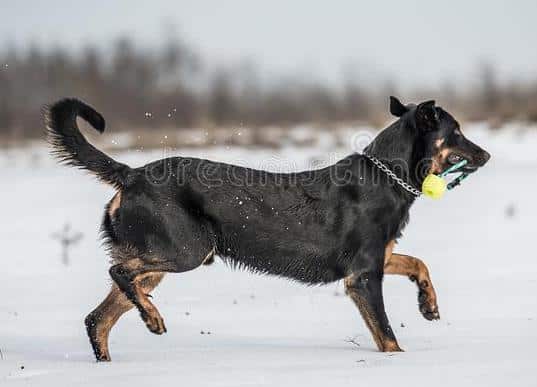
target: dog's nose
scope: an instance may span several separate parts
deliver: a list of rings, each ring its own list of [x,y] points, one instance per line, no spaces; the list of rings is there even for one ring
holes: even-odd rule
[[[490,158],[491,157],[489,153],[486,151],[482,150],[475,155],[474,154],[472,165],[473,163],[476,167],[480,167],[486,164]]]
[[[486,164],[489,160],[491,156],[488,152],[483,150],[478,160],[480,164],[481,165],[482,165]]]

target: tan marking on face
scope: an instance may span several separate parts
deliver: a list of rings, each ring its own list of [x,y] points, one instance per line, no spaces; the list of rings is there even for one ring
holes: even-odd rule
[[[441,148],[441,147],[445,141],[445,139],[444,138],[440,138],[435,141],[435,147],[437,148]]]
[[[438,174],[442,172],[444,168],[443,167],[445,164],[447,158],[451,152],[451,149],[447,148],[443,148],[433,156],[431,166],[429,173],[436,174]]]
[[[111,216],[113,216],[116,210],[120,207],[121,203],[121,191],[118,191],[115,196],[114,196],[110,202],[108,210],[108,214]]]

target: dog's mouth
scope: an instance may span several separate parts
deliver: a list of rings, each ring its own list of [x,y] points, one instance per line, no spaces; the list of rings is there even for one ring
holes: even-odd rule
[[[452,153],[448,156],[447,160],[450,165],[455,165],[463,161],[466,161],[466,164],[462,167],[456,170],[449,172],[452,173],[461,173],[459,172],[470,173],[474,172],[480,167],[472,162],[469,158],[463,156],[457,153]]]

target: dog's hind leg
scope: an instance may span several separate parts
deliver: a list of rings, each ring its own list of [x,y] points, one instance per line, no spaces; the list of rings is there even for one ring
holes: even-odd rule
[[[108,345],[108,339],[110,331],[115,324],[122,315],[134,307],[133,303],[129,301],[124,293],[114,284],[109,294],[101,304],[86,317],[85,322],[88,335],[97,361],[111,361]],[[140,281],[140,285],[145,293],[149,293],[157,286],[164,276],[161,272],[156,274],[148,274]]]
[[[155,274],[160,274],[171,271],[175,271],[175,265],[169,262],[146,262],[138,258],[134,258],[115,265],[110,268],[109,273],[116,284],[129,300],[136,306],[140,313],[142,319],[150,331],[156,334],[162,334],[166,332],[166,328],[163,319],[154,304],[149,300],[148,296],[141,285],[141,281],[148,275]]]
[[[437,302],[437,297],[429,273],[427,266],[419,259],[414,257],[398,254],[392,254],[385,259],[384,274],[392,274],[408,276],[411,280],[416,282],[418,289],[418,295],[419,309],[426,320],[438,320],[440,317]]]
[[[202,258],[186,262],[179,264],[173,261],[146,261],[138,258],[134,258],[115,265],[110,268],[109,273],[119,288],[132,303],[136,306],[140,313],[142,319],[150,331],[156,334],[162,334],[166,332],[166,328],[163,319],[155,306],[149,299],[140,282],[146,275],[151,274],[170,272],[178,273],[191,270],[201,265],[203,260]]]
[[[395,352],[402,351],[398,344],[387,317],[384,306],[382,289],[383,267],[382,261],[372,259],[366,269],[362,268],[344,279],[346,292],[350,297],[358,308],[366,324],[371,332],[379,350],[383,352]],[[381,252],[378,256],[383,257]],[[386,251],[389,251],[387,246]]]

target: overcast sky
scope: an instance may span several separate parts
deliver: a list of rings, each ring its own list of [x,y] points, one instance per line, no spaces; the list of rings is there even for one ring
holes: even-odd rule
[[[0,44],[58,44],[78,48],[89,42],[108,44],[120,35],[128,35],[145,45],[158,44],[162,38],[165,25],[175,25],[185,41],[214,63],[236,63],[245,58],[251,59],[262,66],[264,73],[274,77],[286,73],[336,80],[341,78],[343,68],[353,67],[362,78],[390,76],[399,83],[411,85],[441,84],[447,77],[459,82],[471,82],[479,62],[488,61],[494,64],[502,78],[537,79],[537,0],[502,1],[498,0],[451,0],[437,1],[415,0],[396,1],[280,0],[263,1],[247,0],[215,0],[85,1],[55,0],[33,1],[0,0]]]

